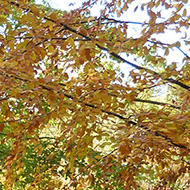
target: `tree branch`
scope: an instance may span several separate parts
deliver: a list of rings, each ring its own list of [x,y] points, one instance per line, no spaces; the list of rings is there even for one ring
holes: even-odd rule
[[[122,57],[117,54],[113,52],[110,52],[108,48],[105,47],[100,45],[97,43],[95,43],[98,48],[107,52],[114,57],[119,60],[139,70],[144,70],[156,76],[157,76],[163,80],[165,80],[169,82],[177,85],[189,91],[190,91],[190,87],[189,86],[171,78],[169,78],[163,79],[161,75],[158,73],[150,69],[140,66],[129,61],[128,61]],[[93,39],[89,37],[88,36],[81,33],[70,27],[64,23],[59,23],[59,24],[54,20],[45,16],[43,18],[52,22],[58,25],[60,25],[64,27],[64,29],[66,29],[80,36],[85,38],[86,40],[93,41]],[[14,2],[11,2],[9,3],[18,7],[20,6],[19,4]],[[31,12],[32,12],[31,10],[27,9],[28,10]],[[42,41],[41,43],[43,43]]]
[[[138,125],[136,122],[132,121],[128,121],[128,118],[125,117],[117,113],[112,112],[107,110],[102,109],[102,108],[95,105],[93,104],[83,102],[85,101],[79,100],[78,101],[79,103],[83,103],[86,106],[97,109],[100,109],[100,111],[109,115],[111,115],[123,120],[130,124],[138,126],[140,128],[147,130],[147,131],[152,133],[156,135],[157,136],[163,137],[164,139],[168,141],[173,145],[180,148],[188,148],[184,145],[178,144],[174,142],[173,141],[172,139],[160,133],[159,131],[153,132],[147,127],[143,125]],[[167,105],[179,109],[176,106],[165,103],[158,102],[147,100],[136,99],[137,101],[142,102],[151,103],[159,105]],[[77,99],[73,96],[60,91],[57,93],[62,93],[66,97],[73,100],[73,99]],[[54,92],[53,91],[55,90],[51,88],[40,84],[40,86],[45,90]],[[22,79],[20,78],[19,78],[20,80]],[[5,98],[8,99],[8,97]]]
[[[181,106],[176,106],[172,104],[160,102],[150,100],[146,100],[135,98],[134,101],[145,103],[153,104],[163,106],[167,106],[177,109],[181,109]]]
[[[128,61],[119,55],[113,52],[110,52],[108,48],[105,47],[100,45],[97,43],[95,43],[98,48],[105,51],[117,59],[135,68],[139,70],[144,70],[156,76],[157,76],[163,80],[165,80],[169,82],[177,85],[189,91],[190,91],[190,87],[188,85],[184,84],[179,81],[175,80],[171,78],[169,78],[163,79],[161,75],[158,73],[150,69],[140,66],[129,61]],[[85,35],[80,32],[79,32],[63,23],[60,23],[60,25],[66,27],[64,28],[76,34],[81,36],[90,41],[93,41],[93,39]],[[44,17],[44,19],[48,20],[54,23],[56,23],[56,21],[54,21],[54,20],[47,17]]]
[[[127,121],[129,120],[125,117],[119,114],[106,110],[102,109],[102,108],[92,104],[86,103],[80,100],[78,100],[79,103],[83,103],[84,105],[92,108],[96,108],[100,109],[103,113],[117,117],[120,119],[124,120],[126,123],[138,126],[138,127],[146,130],[152,133],[157,136],[159,136],[163,138],[169,142],[173,145],[179,148],[188,149],[185,145],[178,144],[176,143],[170,138],[158,131],[152,131],[147,127],[143,125],[137,125],[139,124],[133,121]],[[180,82],[170,78],[166,79],[162,79],[161,75],[158,73],[147,68],[140,66],[128,61],[117,54],[113,52],[110,52],[109,49],[103,46],[98,44],[98,42],[95,42],[95,43],[98,48],[107,52],[111,55],[115,57],[117,59],[139,70],[144,70],[156,76],[159,76],[162,80],[166,80],[183,88],[189,90],[190,88],[190,87]],[[56,24],[64,27],[64,29],[68,30],[88,40],[93,41],[93,39],[81,33],[70,27],[64,23],[61,23],[59,24],[54,20],[45,16],[44,19],[48,20]],[[53,91],[53,89],[44,85],[39,85],[44,89],[49,91]],[[74,99],[74,97],[63,92],[62,92],[65,96],[66,97],[70,99]],[[17,6],[17,7],[20,6],[18,3],[12,2],[10,3],[13,4]],[[32,12],[31,9],[30,12]]]
[[[151,43],[156,44],[167,46],[171,46],[173,44],[169,44],[161,42],[159,42],[150,40],[146,40]],[[190,55],[189,57],[179,46],[175,45],[173,46],[178,49],[183,55],[189,59],[190,59]]]

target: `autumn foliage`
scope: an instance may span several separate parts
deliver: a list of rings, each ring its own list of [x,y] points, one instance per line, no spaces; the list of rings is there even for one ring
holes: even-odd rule
[[[115,189],[119,190],[126,189],[190,189],[190,81],[190,58],[188,54],[190,42],[188,33],[189,29],[190,19],[187,0],[178,1],[154,0],[143,2],[135,0],[112,0],[108,1],[92,0],[84,1],[81,7],[68,11],[55,10],[45,5],[40,5],[30,0],[0,0],[0,141],[0,189],[38,189],[42,190],[77,189]],[[129,20],[124,16],[130,11],[137,14],[142,13],[147,15],[143,22],[138,22],[138,17],[133,20]],[[100,12],[98,16],[93,14],[90,10],[99,4]],[[167,43],[166,38],[173,38],[172,43]],[[172,37],[170,32],[176,36]]]

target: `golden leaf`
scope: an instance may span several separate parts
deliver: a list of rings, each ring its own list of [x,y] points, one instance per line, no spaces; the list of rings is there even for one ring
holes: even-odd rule
[[[76,88],[76,93],[80,96],[82,93],[81,88],[79,87]]]
[[[50,103],[52,103],[54,105],[56,102],[56,98],[54,93],[50,92],[49,91],[48,96]]]
[[[53,19],[51,20],[56,21],[58,18],[57,14],[54,12],[49,15],[50,19]]]
[[[3,131],[5,126],[4,123],[0,123],[0,132],[2,132]]]
[[[166,56],[169,55],[169,48],[166,48],[164,56],[165,54]]]
[[[88,49],[84,49],[85,55],[87,60],[91,60],[90,51],[90,49],[86,48]]]
[[[86,36],[87,34],[87,30],[83,28],[81,28],[80,31],[81,34]]]
[[[32,5],[31,10],[35,16],[40,16],[38,8],[37,9],[34,5],[33,7]]]

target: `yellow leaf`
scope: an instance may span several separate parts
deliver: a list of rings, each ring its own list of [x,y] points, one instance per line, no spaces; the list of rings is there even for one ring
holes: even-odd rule
[[[32,60],[36,60],[37,56],[36,55],[34,52],[32,52],[30,58],[31,56]]]
[[[0,24],[3,24],[7,22],[7,19],[6,18],[0,17]],[[2,16],[2,14],[0,15]]]
[[[90,65],[88,64],[87,63],[84,67],[84,72],[87,73],[88,73],[89,69],[90,69]]]
[[[174,17],[175,20],[178,20],[180,17],[180,15],[176,14]]]
[[[54,46],[51,45],[49,46],[48,47],[49,52],[53,53],[54,51]]]
[[[10,41],[9,43],[9,47],[12,49],[14,49],[15,45],[13,41]]]
[[[16,97],[18,95],[20,95],[21,89],[19,88],[15,88],[11,90],[11,96]]]
[[[159,6],[161,2],[159,1],[157,1],[155,5],[157,8]]]
[[[56,102],[56,98],[54,93],[50,92],[49,91],[48,97],[50,101],[51,104],[52,102],[53,106]]]
[[[0,34],[0,39],[4,39],[5,37],[4,36]]]
[[[119,148],[120,153],[123,155],[129,154],[131,152],[131,148],[126,144],[125,145],[121,145]]]
[[[90,51],[90,49],[84,49],[85,55],[87,60],[91,60]]]
[[[0,131],[2,132],[3,131],[5,126],[4,127],[4,123],[0,123]]]
[[[87,160],[88,164],[92,164],[94,161],[95,160],[91,158],[87,158]]]
[[[169,48],[166,48],[165,54],[166,56],[169,55]]]
[[[49,15],[50,19],[53,19],[51,20],[56,21],[58,18],[57,14],[54,12],[53,13]]]
[[[76,88],[76,93],[80,96],[82,93],[81,88],[79,87]]]
[[[38,9],[34,6],[33,7],[32,5],[31,10],[35,16],[40,16]]]
[[[146,46],[144,49],[144,54],[147,55],[149,54],[149,51]]]
[[[67,41],[71,47],[74,47],[75,45],[75,43],[72,37],[69,37],[67,40]]]
[[[178,47],[182,46],[181,45],[181,44],[178,40],[175,45]]]
[[[187,14],[187,10],[185,9],[184,8],[183,15],[181,16],[185,17]]]
[[[80,31],[81,34],[86,36],[87,34],[87,30],[83,28],[81,28]]]
[[[108,78],[108,74],[105,70],[102,74],[103,78],[106,79]]]
[[[99,160],[103,159],[103,157],[99,155],[96,155],[95,158]]]

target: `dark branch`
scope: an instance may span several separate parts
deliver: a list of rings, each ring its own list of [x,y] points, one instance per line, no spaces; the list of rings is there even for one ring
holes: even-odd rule
[[[83,102],[82,100],[78,100],[79,103],[83,103],[84,105],[93,108],[102,110],[100,111],[107,114],[114,116],[125,121],[130,124],[138,126],[138,127],[146,130],[152,133],[152,131],[147,127],[143,125],[138,125],[136,122],[132,121],[128,121],[128,118],[125,117],[117,113],[112,112],[107,110],[102,109],[102,108],[97,106],[93,104]],[[168,141],[173,145],[180,148],[188,148],[185,146],[180,144],[176,144],[172,139],[162,134],[158,131],[157,131],[153,133],[157,136],[163,137],[164,139]],[[165,103],[150,101],[151,100],[146,100],[136,99],[136,101],[138,101],[143,102],[156,104],[161,105],[168,105],[170,106],[179,109],[176,106]],[[45,90],[50,91],[54,91],[53,89],[44,85],[39,85]],[[59,93],[63,93],[65,97],[66,97],[73,100],[74,98],[73,96],[59,91]],[[5,98],[8,99],[8,97]],[[20,77],[19,79],[21,80]]]
[[[144,70],[156,76],[160,76],[158,77],[162,78],[160,74],[154,71],[144,67],[140,66],[128,61],[119,55],[113,52],[110,52],[109,49],[96,43],[96,45],[98,48],[107,52],[114,57],[119,60],[139,70]],[[93,41],[93,39],[85,35],[80,32],[78,32],[74,29],[70,27],[63,23],[60,23],[60,25],[66,27],[64,28],[72,32],[81,36],[90,41]],[[176,80],[169,78],[165,78],[167,79],[161,79],[164,80],[169,81],[169,82],[177,85],[187,90],[190,90],[190,87],[189,86],[182,83]],[[44,19],[48,20],[54,23],[56,23],[56,21],[54,21],[54,20],[47,17],[44,17]]]
[[[89,107],[94,108],[100,109],[103,113],[107,113],[108,115],[112,115],[119,118],[120,119],[124,120],[126,123],[138,126],[138,127],[146,130],[154,134],[163,138],[169,142],[173,145],[180,148],[186,149],[188,148],[184,145],[178,144],[174,142],[173,141],[173,140],[165,135],[164,135],[158,131],[154,132],[150,129],[147,127],[143,125],[137,125],[139,124],[133,121],[127,121],[129,120],[125,117],[119,114],[106,110],[103,109],[97,106],[92,104],[86,103],[80,100],[78,100],[79,103],[83,103],[84,105]],[[142,69],[152,74],[160,77],[161,78],[160,74],[156,72],[146,68],[137,65],[133,63],[128,61],[117,54],[113,52],[110,52],[109,49],[96,43],[96,46],[102,50],[106,51],[117,59],[123,62],[128,64],[133,67],[139,70],[143,70]],[[63,23],[60,23],[60,25],[64,27],[64,29],[68,30],[78,35],[83,37],[88,40],[92,41],[93,39],[85,35],[80,32],[78,32],[74,29]],[[176,84],[188,90],[190,89],[190,87],[180,82],[169,78],[170,79],[164,79],[174,84]],[[49,87],[44,86],[46,85],[39,85],[44,89],[49,91],[53,91],[54,90]],[[56,24],[58,23],[54,20],[47,17],[44,17],[44,19],[48,20]],[[65,96],[66,97],[70,99],[74,99],[74,97],[65,93],[62,92]],[[13,4],[17,6],[21,6],[17,3],[11,2],[11,4]],[[41,43],[43,43],[42,41]]]
[[[135,101],[145,103],[153,104],[163,106],[167,106],[177,109],[181,109],[181,107],[180,106],[176,106],[168,103],[159,102],[150,100],[145,100],[136,98],[136,99],[133,100]]]
[[[157,44],[165,46],[172,46],[172,44],[166,44],[168,43],[159,42],[150,40],[146,40],[149,42],[155,44]],[[179,46],[175,45],[173,46],[178,49],[183,55],[189,59],[190,59],[190,55],[189,57]]]

